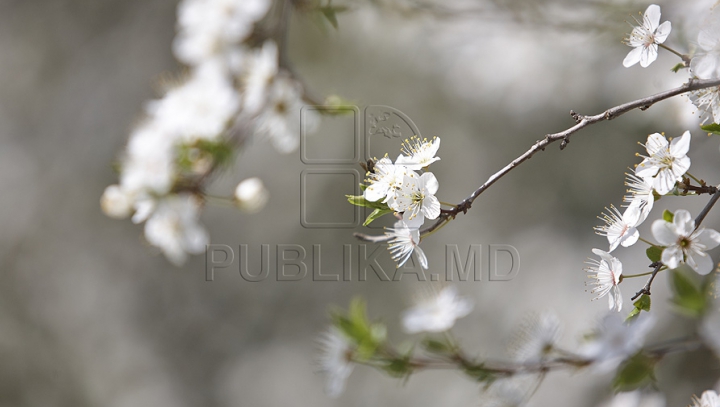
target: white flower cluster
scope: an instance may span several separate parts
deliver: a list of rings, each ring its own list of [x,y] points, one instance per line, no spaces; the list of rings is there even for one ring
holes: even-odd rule
[[[716,79],[720,78],[720,15],[717,6],[705,19],[701,25],[697,41],[699,50],[695,54],[690,62],[690,71],[693,76],[702,79]],[[690,99],[700,112],[701,119],[701,123],[704,124],[709,120],[715,123],[720,123],[720,87],[716,86],[691,92]]]
[[[622,298],[618,285],[622,279],[622,262],[609,254],[619,246],[628,247],[636,243],[640,237],[637,227],[646,220],[653,206],[655,194],[662,195],[670,193],[690,168],[691,161],[687,155],[690,145],[691,134],[687,130],[682,136],[669,142],[664,136],[658,133],[650,134],[645,145],[648,154],[636,168],[634,174],[629,174],[626,183],[629,188],[624,200],[628,205],[622,214],[613,205],[601,218],[606,224],[595,228],[596,233],[607,237],[609,244],[608,252],[594,248],[592,252],[599,256],[601,260],[589,260],[590,265],[586,270],[594,281],[588,284],[594,286],[592,293],[598,293],[595,300],[609,294],[609,308],[618,311],[622,310]],[[704,252],[720,245],[720,234],[713,230],[701,228],[697,230],[689,212],[679,209],[674,216],[673,223],[660,219],[655,221],[652,226],[653,235],[663,248],[661,260],[668,268],[676,268],[685,263],[698,273],[705,275],[712,270],[712,259]]]
[[[394,163],[386,156],[374,163],[373,170],[368,172],[366,181],[367,185],[362,195],[369,202],[381,202],[397,214],[402,214],[402,220],[397,221],[393,228],[389,228],[386,233],[390,238],[390,249],[392,257],[400,267],[405,264],[413,252],[417,253],[422,268],[428,268],[427,258],[419,247],[420,235],[419,230],[425,219],[437,219],[440,214],[440,201],[434,196],[440,185],[432,172],[417,173],[440,159],[436,156],[440,143],[440,138],[434,137],[431,141],[414,136],[405,140],[402,146],[402,152]]]
[[[160,248],[171,262],[182,265],[188,254],[201,253],[209,241],[208,234],[198,221],[203,201],[204,186],[212,172],[219,168],[248,137],[269,137],[280,152],[286,153],[295,150],[299,144],[302,92],[300,84],[278,66],[278,51],[276,43],[269,39],[256,48],[251,45],[262,40],[251,36],[271,7],[272,0],[183,0],[178,7],[177,33],[173,46],[174,55],[189,68],[188,73],[160,97],[145,104],[143,120],[132,132],[120,163],[119,185],[109,185],[100,201],[106,215],[116,218],[132,217],[133,223],[145,222],[145,236],[148,242]],[[267,193],[259,180],[251,179],[236,190],[236,202],[240,208],[255,212],[267,201]],[[317,125],[316,113],[308,110],[303,127],[311,133]]]
[[[671,24],[669,21],[659,24],[661,14],[659,5],[652,4],[645,11],[642,22],[638,22],[639,26],[634,27],[630,35],[625,41],[629,46],[633,47],[624,60],[622,64],[626,67],[632,66],[640,62],[641,67],[646,67],[656,60],[658,55],[658,44],[662,44],[667,38],[671,30]]]

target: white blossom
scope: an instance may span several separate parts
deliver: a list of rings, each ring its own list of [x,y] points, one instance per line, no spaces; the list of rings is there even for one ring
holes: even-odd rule
[[[664,396],[660,393],[644,393],[638,390],[618,393],[609,401],[601,404],[599,407],[666,407],[666,402]]]
[[[666,266],[672,269],[677,268],[681,263],[685,263],[701,275],[707,275],[713,268],[713,261],[706,251],[714,248],[720,245],[720,233],[712,229],[699,228],[695,231],[695,222],[688,211],[682,209],[675,211],[672,223],[661,219],[656,220],[652,226],[652,231],[655,238],[660,244],[666,246],[663,250],[661,260]]]
[[[387,228],[385,233],[390,239],[388,244],[388,248],[391,254],[392,259],[397,263],[398,268],[403,266],[409,259],[413,253],[415,253],[422,268],[427,269],[428,265],[427,257],[419,246],[420,240],[419,222],[410,222],[409,224],[402,220],[395,222],[394,228]]]
[[[265,15],[271,4],[271,0],[183,0],[178,7],[178,20],[177,27],[178,33],[173,43],[173,51],[179,60],[190,65],[197,65],[218,55],[226,53],[229,48],[238,44],[245,40],[252,31],[254,23]]]
[[[418,136],[414,136],[405,140],[402,145],[402,154],[397,157],[396,164],[404,165],[411,170],[419,170],[441,159],[435,156],[439,148],[440,142],[440,137],[435,137],[430,141],[426,139],[421,140]]]
[[[319,116],[316,110],[307,109],[303,112],[302,123],[301,119],[301,109],[303,105],[301,85],[288,77],[276,77],[268,92],[268,103],[257,118],[256,128],[259,135],[269,137],[277,150],[282,153],[286,154],[296,150],[300,143],[301,131],[307,134],[315,132],[319,124]]]
[[[101,199],[101,207],[103,211],[107,216],[118,219],[123,219],[129,217],[133,210],[133,195],[124,190],[120,185],[110,185],[105,189]]]
[[[690,62],[690,69],[693,75],[702,79],[711,79],[720,77],[720,12],[715,7],[712,12],[706,17],[700,27],[700,31],[698,35],[698,41],[699,51],[695,54]]]
[[[613,251],[620,245],[627,247],[631,246],[637,242],[639,235],[637,228],[641,221],[642,214],[639,202],[632,202],[625,210],[622,215],[614,205],[610,205],[610,208],[606,208],[607,212],[597,218],[605,222],[605,225],[598,226],[594,228],[596,233],[607,238],[609,243],[609,252]]]
[[[647,179],[639,177],[633,174],[626,174],[626,178],[625,185],[629,188],[623,199],[624,202],[629,204],[628,207],[636,201],[641,213],[639,222],[642,223],[648,216],[652,209],[654,202],[653,184]]]
[[[403,326],[405,331],[410,334],[422,332],[441,332],[449,330],[454,324],[456,320],[469,314],[473,308],[473,302],[469,299],[459,296],[457,290],[454,286],[448,286],[443,289],[437,294],[425,299],[403,313],[401,317]]]
[[[708,88],[701,89],[690,92],[689,97],[691,101],[699,110],[701,124],[705,124],[709,120],[715,123],[720,123],[720,86],[716,86]]]
[[[374,171],[367,174],[368,178],[365,181],[369,183],[363,193],[364,198],[369,201],[376,202],[382,200],[382,202],[387,202],[391,199],[394,199],[395,194],[402,184],[404,178],[408,173],[407,167],[400,165],[393,164],[389,157],[384,157],[374,163]]]
[[[159,201],[157,206],[145,225],[145,237],[149,243],[160,248],[168,259],[168,260],[177,265],[183,264],[187,258],[187,254],[198,254],[203,252],[209,242],[209,237],[205,229],[199,222],[200,203],[195,196],[187,194],[180,194],[166,197]]]
[[[676,182],[682,179],[682,176],[689,170],[691,163],[690,158],[686,156],[690,146],[691,137],[689,131],[685,131],[681,137],[673,139],[670,143],[663,135],[656,133],[649,135],[645,147],[649,155],[638,165],[635,171],[636,175],[643,178],[652,178],[654,187],[658,194],[663,195],[669,193],[674,187]]]
[[[140,126],[131,134],[122,164],[120,179],[120,185],[127,193],[138,193],[148,191],[162,195],[168,193],[173,184],[176,175],[175,156],[175,146],[172,138],[151,122]]]
[[[601,371],[610,371],[617,367],[623,360],[632,355],[642,348],[646,336],[655,323],[654,314],[642,313],[629,322],[624,323],[622,318],[616,313],[612,313],[603,318],[598,328],[593,334],[588,342],[583,345],[580,350],[580,355],[593,361],[597,369]]]
[[[515,334],[511,346],[511,352],[515,360],[523,362],[539,362],[546,358],[553,349],[556,343],[559,339],[562,331],[562,324],[555,312],[546,311],[539,314],[534,314],[524,321]]]
[[[435,194],[440,186],[435,176],[431,172],[427,172],[420,175],[412,171],[408,171],[404,178],[402,183],[394,198],[388,202],[388,206],[392,209],[398,212],[409,212],[409,219],[415,218],[419,214],[421,218],[436,219],[440,214],[440,204]]]
[[[236,113],[239,107],[239,96],[235,90],[225,68],[218,61],[214,60],[203,64],[194,70],[190,78],[179,86],[170,90],[162,99],[149,102],[146,107],[147,112],[158,126],[170,135],[177,138],[178,142],[191,143],[199,139],[216,140],[222,135],[228,123]]]
[[[343,333],[338,328],[332,327],[320,337],[321,353],[319,361],[321,370],[325,376],[325,391],[328,396],[333,397],[337,397],[344,391],[347,379],[352,372],[354,367],[352,361],[353,349],[353,345]]]
[[[693,403],[691,407],[720,407],[720,396],[713,390],[705,390],[699,399],[696,395],[692,399]]]
[[[597,249],[592,249],[593,253],[600,257],[601,260],[589,259],[588,263],[591,266],[585,269],[589,273],[596,273],[588,277],[595,280],[587,284],[593,286],[592,293],[598,293],[594,299],[596,300],[608,294],[609,309],[619,312],[622,308],[622,297],[618,285],[620,282],[622,274],[622,263],[616,258],[604,251]]]
[[[671,30],[671,24],[669,21],[659,24],[661,15],[659,6],[652,4],[646,10],[644,14],[642,23],[638,22],[639,26],[634,27],[630,35],[625,42],[634,49],[630,51],[622,63],[626,67],[632,66],[639,62],[642,67],[646,67],[656,60],[658,53],[658,45],[664,42],[668,36]]]
[[[240,208],[250,213],[259,211],[268,202],[269,194],[262,181],[256,177],[252,177],[244,180],[237,185],[234,196],[237,204]]]
[[[266,102],[268,97],[268,90],[277,74],[278,74],[278,51],[276,43],[272,40],[268,40],[263,44],[262,48],[258,49],[249,59],[246,70],[243,76],[244,91],[243,94],[243,114],[249,116],[254,116],[262,109]]]

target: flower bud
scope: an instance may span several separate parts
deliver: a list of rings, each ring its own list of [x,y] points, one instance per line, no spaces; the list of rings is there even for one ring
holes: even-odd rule
[[[128,217],[132,213],[133,207],[133,200],[131,195],[124,190],[118,185],[110,185],[105,190],[101,198],[101,207],[103,211],[107,216],[118,219],[123,219]]]
[[[244,180],[237,185],[235,192],[235,200],[238,207],[247,212],[253,213],[259,211],[266,203],[269,197],[269,193],[259,178],[253,177]]]

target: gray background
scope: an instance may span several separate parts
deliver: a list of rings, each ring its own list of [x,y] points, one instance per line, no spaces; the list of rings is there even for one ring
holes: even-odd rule
[[[409,274],[398,282],[382,282],[372,275],[365,281],[339,282],[297,281],[248,283],[241,278],[236,265],[217,273],[213,282],[205,282],[204,256],[195,256],[182,268],[173,267],[141,238],[142,227],[104,217],[98,203],[104,187],[118,180],[112,168],[145,101],[157,96],[154,90],[162,75],[181,71],[171,54],[176,2],[170,1],[104,0],[0,1],[0,260],[0,404],[10,406],[346,406],[476,405],[481,388],[456,372],[424,372],[404,383],[362,366],[354,372],[341,399],[326,399],[316,365],[317,335],[326,328],[328,306],[346,306],[355,294],[368,298],[371,316],[388,322],[394,342],[412,340],[397,329],[399,313],[410,305],[415,292],[429,289]],[[640,2],[477,2],[485,11],[438,18],[372,2],[354,2],[355,11],[340,15],[340,31],[324,30],[300,15],[292,20],[290,55],[313,94],[338,94],[362,105],[392,105],[412,119],[425,137],[441,135],[440,161],[431,168],[440,181],[439,199],[456,203],[544,134],[572,126],[569,109],[588,114],[680,84],[686,75],[669,73],[677,58],[664,52],[650,68],[622,68],[621,61],[630,49],[619,41],[630,29],[624,21],[648,5]],[[622,203],[624,171],[640,160],[634,156],[649,133],[663,131],[672,137],[697,126],[687,99],[679,98],[582,131],[562,153],[555,144],[491,188],[468,213],[422,243],[434,272],[444,272],[444,245],[511,244],[519,250],[522,268],[511,282],[462,282],[457,287],[476,302],[475,312],[457,323],[456,331],[465,347],[481,356],[502,357],[512,329],[531,310],[554,309],[565,323],[562,343],[572,349],[606,309],[606,298],[593,303],[584,286],[583,263],[593,247],[606,248],[606,240],[591,232],[603,207]],[[339,273],[342,243],[357,245],[350,229],[303,229],[300,224],[300,173],[307,168],[297,153],[284,157],[261,141],[239,156],[233,170],[218,179],[212,190],[226,195],[241,178],[262,176],[272,197],[265,210],[252,216],[229,208],[207,207],[202,217],[216,243],[250,246],[251,267],[258,266],[259,244],[279,244],[322,245],[323,271]],[[715,385],[719,364],[705,349],[664,360],[657,376],[672,405],[687,405],[691,396]],[[590,406],[606,397],[612,376],[567,371],[550,374],[531,403]],[[663,20],[671,19],[674,29],[667,43],[683,50],[708,2],[662,2]],[[343,194],[352,193],[352,184],[315,183],[307,202],[311,216],[348,213]],[[654,310],[662,316],[650,341],[683,335],[693,323],[669,313],[667,279],[661,275],[653,288]],[[717,184],[718,140],[693,129],[692,172]],[[341,119],[328,119],[309,142],[341,157],[349,154],[351,143]],[[642,245],[617,251],[628,273],[646,271]],[[706,200],[667,198],[655,205],[698,211]],[[621,285],[628,311],[630,297],[645,281],[637,278]],[[715,212],[707,218],[707,226],[720,228]],[[648,223],[640,231],[651,240]],[[380,259],[393,272],[388,255]]]

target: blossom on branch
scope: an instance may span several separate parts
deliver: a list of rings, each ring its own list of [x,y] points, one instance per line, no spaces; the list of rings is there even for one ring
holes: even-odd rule
[[[408,172],[407,167],[400,165],[393,164],[391,160],[386,156],[374,163],[374,172],[368,173],[368,178],[364,181],[368,182],[368,186],[363,192],[363,196],[366,200],[374,202],[380,201],[387,202],[394,198],[395,194],[402,184],[405,176]]]
[[[580,349],[580,355],[591,360],[600,371],[610,371],[617,367],[622,361],[635,353],[642,348],[646,335],[654,325],[655,320],[653,314],[642,313],[629,322],[623,322],[623,318],[613,313],[605,316],[597,329],[592,335],[589,342]]]
[[[634,202],[640,209],[641,214],[640,218],[642,223],[647,217],[652,209],[654,202],[653,184],[647,179],[639,177],[633,174],[626,174],[626,179],[625,184],[628,188],[627,193],[623,198],[623,201],[631,206]]]
[[[638,22],[639,26],[634,27],[630,35],[625,40],[626,44],[634,48],[626,57],[623,62],[624,67],[629,67],[634,65],[639,62],[642,67],[646,67],[656,60],[658,53],[658,45],[664,42],[668,36],[671,30],[671,23],[667,21],[659,25],[661,15],[659,6],[652,4],[646,10],[644,14],[642,23]]]
[[[670,192],[674,187],[676,182],[681,180],[683,175],[690,169],[691,161],[687,154],[689,150],[691,138],[689,131],[685,131],[681,137],[673,139],[669,144],[665,136],[659,133],[649,134],[645,147],[649,156],[641,156],[645,159],[639,164],[635,170],[635,174],[640,177],[647,179],[652,178],[653,186],[659,195],[664,195]]]
[[[619,210],[611,204],[610,208],[606,208],[607,213],[602,213],[598,218],[605,222],[605,225],[598,226],[594,228],[597,234],[607,237],[609,244],[609,252],[613,252],[620,244],[624,247],[629,247],[636,243],[639,237],[639,233],[637,227],[642,221],[642,213],[640,209],[640,203],[636,201],[626,208],[622,215]]]
[[[385,233],[390,239],[388,244],[392,259],[396,262],[398,268],[403,266],[409,259],[414,251],[423,269],[428,269],[428,261],[426,255],[419,246],[420,240],[420,233],[419,228],[422,222],[412,221],[406,222],[402,220],[395,222],[394,228],[387,228]]]
[[[713,261],[706,252],[720,245],[720,233],[712,229],[696,228],[695,222],[687,210],[676,210],[671,223],[661,219],[655,221],[652,226],[652,231],[655,238],[660,244],[666,246],[663,250],[661,260],[665,265],[672,269],[676,268],[682,263],[686,264],[701,275],[707,275],[713,268]]]
[[[352,372],[354,368],[352,357],[354,350],[354,346],[348,338],[337,328],[331,327],[320,337],[321,353],[319,362],[321,370],[325,376],[325,391],[328,396],[333,397],[337,397],[344,391],[347,379]]]
[[[426,139],[420,140],[419,136],[414,136],[405,140],[402,145],[402,154],[397,157],[396,164],[407,166],[406,167],[411,170],[420,170],[441,159],[436,156],[440,143],[440,138],[435,136],[431,142]]]
[[[690,62],[690,69],[692,74],[701,79],[707,79],[720,78],[720,12],[715,8],[705,19],[701,25],[697,43],[698,43],[699,49]]]
[[[720,396],[713,390],[708,390],[703,392],[700,398],[694,395],[692,399],[693,403],[691,407],[720,407]]]
[[[388,202],[388,206],[397,212],[404,212],[409,213],[408,219],[412,219],[419,215],[419,219],[436,219],[440,214],[440,204],[435,195],[439,187],[439,183],[433,173],[427,172],[420,175],[412,171],[408,171],[394,198]]]
[[[454,324],[456,320],[469,314],[473,308],[473,302],[469,299],[459,296],[457,290],[454,286],[448,286],[435,295],[422,301],[413,307],[405,311],[401,317],[403,326],[406,332],[412,334],[422,332],[441,332],[449,330]]]
[[[562,325],[560,320],[554,312],[546,311],[542,313],[530,316],[519,328],[515,333],[513,342],[511,344],[511,352],[515,360],[522,362],[527,362],[536,363],[546,359],[553,350],[557,341],[559,340],[562,330]]]
[[[593,253],[599,256],[601,260],[589,259],[588,263],[591,266],[585,269],[589,273],[596,273],[588,277],[596,280],[587,284],[596,287],[592,289],[591,293],[599,293],[594,299],[594,301],[608,294],[609,306],[609,310],[621,311],[622,307],[622,297],[618,285],[620,282],[622,274],[622,263],[616,258],[612,256],[607,252],[597,249],[592,249]]]

